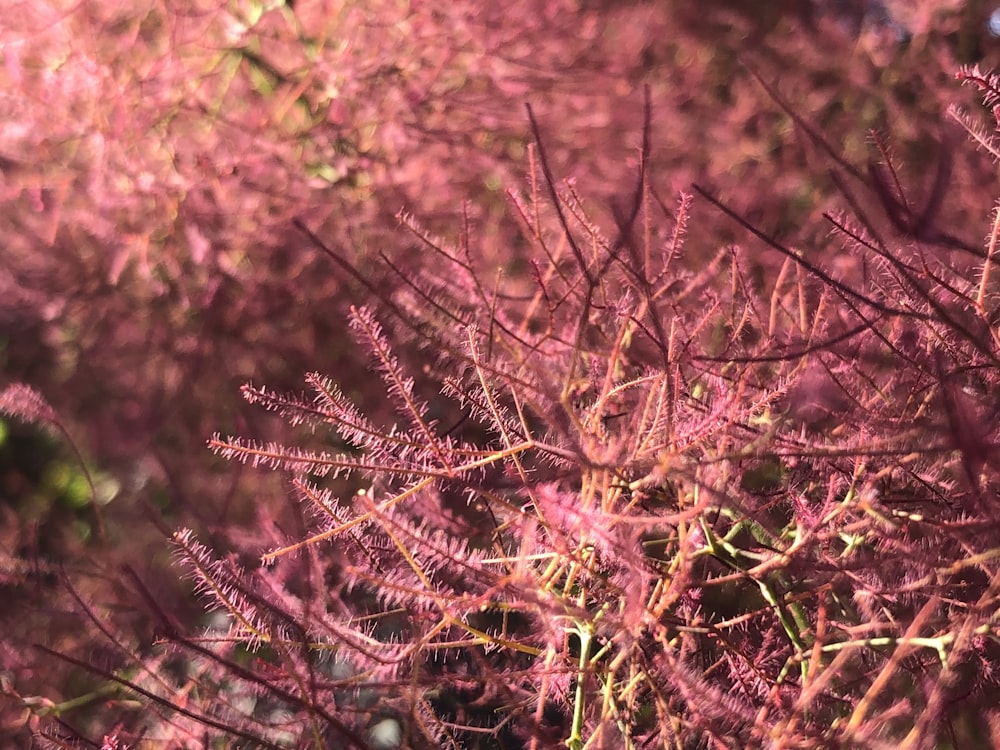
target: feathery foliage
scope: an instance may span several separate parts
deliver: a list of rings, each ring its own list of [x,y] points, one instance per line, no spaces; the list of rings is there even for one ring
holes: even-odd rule
[[[509,194],[530,250],[531,280],[487,278],[476,268],[468,237],[452,247],[402,219],[435,258],[390,295],[351,312],[350,329],[397,414],[394,424],[378,423],[326,376],[308,375],[309,395],[287,395],[248,385],[243,394],[312,436],[287,445],[216,436],[209,445],[221,455],[287,473],[301,509],[302,533],[278,531],[254,575],[208,555],[185,531],[177,536],[178,553],[231,627],[216,647],[249,648],[300,720],[298,742],[378,746],[377,731],[391,721],[405,747],[878,747],[919,746],[992,726],[994,712],[997,502],[995,385],[998,365],[991,255],[950,257],[889,239],[870,221],[830,216],[830,246],[849,260],[841,273],[768,235],[700,187],[700,193],[785,259],[774,277],[752,278],[746,267],[747,248],[733,246],[706,260],[684,255],[693,197],[683,194],[671,210],[651,187],[646,136],[632,200],[611,237],[598,232],[574,187],[555,180],[535,120],[528,194]],[[335,723],[320,711],[336,705]],[[897,175],[888,159],[878,169]]]
[[[123,723],[108,727],[103,747],[611,748],[920,747],[1000,745],[996,671],[997,365],[996,215],[985,248],[962,239],[952,220],[976,212],[973,196],[954,209],[952,147],[896,157],[885,134],[870,133],[867,167],[855,167],[860,142],[835,148],[821,134],[836,112],[795,110],[760,68],[770,51],[739,61],[720,54],[721,77],[679,64],[697,44],[662,34],[614,79],[668,57],[678,76],[653,85],[632,185],[607,177],[614,151],[588,165],[589,182],[561,181],[563,168],[592,147],[579,124],[603,116],[585,95],[572,100],[584,113],[543,134],[539,124],[561,108],[541,95],[559,66],[607,68],[589,57],[596,39],[617,40],[611,10],[530,2],[504,10],[520,38],[486,15],[466,29],[457,5],[443,21],[423,9],[387,26],[362,4],[334,19],[324,4],[227,5],[198,16],[156,6],[141,21],[109,11],[100,28],[140,39],[144,63],[123,66],[93,35],[82,35],[56,77],[47,66],[69,25],[3,50],[6,74],[20,95],[41,85],[45,97],[22,99],[18,122],[61,103],[53,128],[12,130],[0,168],[19,180],[6,198],[34,210],[11,213],[12,253],[32,260],[4,277],[19,322],[27,300],[69,337],[80,319],[80,361],[103,340],[182,344],[186,360],[150,356],[144,371],[100,361],[135,429],[112,431],[114,451],[130,454],[156,433],[156,460],[174,489],[204,487],[144,405],[211,391],[251,353],[266,361],[242,395],[289,423],[285,437],[196,408],[198,422],[227,430],[209,442],[219,455],[274,472],[290,500],[286,513],[250,492],[257,524],[247,531],[194,524],[173,534],[174,555],[211,613],[206,632],[193,634],[164,592],[127,568],[124,581],[155,619],[155,640],[124,629],[103,588],[66,587],[74,612],[104,645],[78,657],[68,644],[40,648],[101,680],[91,692],[61,705],[18,695],[5,670],[0,679],[20,727],[97,703]],[[525,190],[506,192],[520,238],[475,229],[494,210],[462,206],[463,232],[446,240],[423,203],[401,218],[403,242],[370,260],[358,255],[358,227],[384,194],[406,185],[446,203],[407,154],[447,152],[473,121],[514,155],[526,139],[504,106],[524,77],[536,105]],[[689,117],[738,182],[761,153],[775,176],[765,211],[711,176],[673,200],[663,182],[662,131],[685,143],[683,180],[701,166],[674,116],[657,133],[649,106],[701,87],[718,89],[710,118]],[[278,330],[301,297],[332,299],[343,287],[363,290],[346,323],[351,360],[367,361],[370,384],[309,373],[305,393],[290,393],[268,373],[337,327],[328,309],[314,311],[325,329]],[[789,197],[811,201],[822,180],[834,186],[843,209],[804,229],[800,245],[771,223]],[[160,147],[126,161],[129,139],[108,136],[133,89],[146,94],[135,118],[152,120]],[[39,391],[16,385],[0,394],[0,412],[68,432]],[[146,329],[104,302],[123,279],[166,312]],[[382,68],[329,32],[330,24],[374,41],[405,28]],[[768,138],[791,123],[824,174],[804,180],[792,152]],[[18,548],[6,571],[19,584],[57,573]],[[188,55],[163,43],[204,27],[221,49]],[[873,54],[852,81],[874,71],[904,92],[932,75],[928,64],[901,83]],[[957,78],[978,88],[998,121],[995,76],[967,66]],[[955,107],[951,112],[983,150],[998,157],[993,131]],[[443,25],[456,37],[405,64],[411,41]],[[90,211],[65,166],[84,174],[94,165],[101,211]],[[288,67],[275,66],[262,39],[305,42]],[[84,85],[54,94],[75,77],[123,94],[87,108]],[[559,22],[581,33],[567,49],[532,45]],[[20,155],[35,138],[62,158],[28,171]],[[499,51],[482,75],[452,82],[482,50]],[[760,85],[782,113],[758,112],[744,87]],[[91,113],[96,135],[77,148],[78,110]],[[907,168],[930,175],[922,196],[908,188]],[[330,199],[333,186],[368,207],[361,213]],[[650,16],[650,37],[686,12]],[[165,83],[188,80],[199,72],[198,97]],[[859,115],[860,128],[894,118],[890,104],[881,116]],[[60,296],[56,269],[82,281]],[[50,728],[39,739],[61,748],[71,741]],[[824,23],[817,10],[799,10],[804,26]],[[464,120],[443,104],[460,90]],[[314,271],[334,261],[338,284]],[[216,347],[223,331],[247,346]],[[389,124],[375,141],[366,118]],[[2,664],[24,663],[5,643]],[[103,168],[125,160],[127,180]],[[853,3],[861,20],[879,3]],[[804,76],[818,99],[822,75]]]

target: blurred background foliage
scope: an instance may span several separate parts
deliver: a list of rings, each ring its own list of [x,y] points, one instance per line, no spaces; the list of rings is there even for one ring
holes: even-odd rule
[[[0,386],[24,381],[53,405],[90,466],[96,498],[66,441],[10,421],[0,422],[0,581],[7,606],[2,617],[0,728],[22,739],[44,713],[96,734],[123,713],[122,704],[53,709],[90,691],[93,681],[26,648],[33,641],[80,656],[99,652],[99,640],[64,584],[100,608],[137,650],[148,648],[152,635],[119,571],[127,563],[157,590],[166,610],[196,618],[199,611],[171,570],[162,533],[184,523],[222,550],[250,537],[257,519],[281,512],[289,494],[274,478],[215,460],[203,446],[214,431],[277,437],[282,427],[240,401],[239,385],[250,380],[279,389],[299,388],[305,371],[329,372],[362,402],[372,382],[344,336],[344,310],[372,293],[323,253],[294,224],[305,224],[369,283],[389,293],[398,280],[379,260],[384,254],[400,270],[434,261],[396,220],[401,209],[454,242],[466,231],[483,269],[519,274],[518,239],[505,190],[523,191],[530,134],[524,103],[533,106],[557,178],[572,178],[609,233],[634,184],[645,86],[652,100],[652,188],[667,207],[696,181],[784,242],[830,259],[824,212],[849,208],[836,183],[850,183],[868,206],[878,206],[878,190],[864,183],[867,163],[879,161],[872,130],[888,143],[917,205],[927,201],[942,159],[951,167],[932,222],[978,247],[995,197],[995,166],[943,115],[948,103],[979,104],[953,81],[960,64],[994,65],[1000,44],[990,27],[995,2],[948,0],[687,1],[517,0],[496,6],[474,2],[196,0],[10,2],[0,34],[0,173]],[[685,263],[702,263],[740,235],[712,208],[696,201]],[[765,274],[775,259],[753,246],[749,255]],[[106,527],[97,534],[95,499]]]

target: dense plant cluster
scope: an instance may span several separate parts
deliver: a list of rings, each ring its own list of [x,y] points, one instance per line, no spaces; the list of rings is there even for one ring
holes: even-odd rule
[[[79,468],[47,481],[74,498],[75,524],[50,534],[38,499],[4,510],[2,582],[29,614],[18,627],[49,630],[33,654],[71,669],[58,691],[13,640],[1,646],[2,724],[64,748],[104,734],[103,746],[406,747],[927,747],[998,743],[993,528],[996,515],[996,226],[984,246],[968,228],[983,223],[989,204],[981,153],[998,156],[991,132],[956,108],[980,153],[936,123],[945,71],[978,55],[956,3],[843,3],[838,16],[808,4],[756,13],[720,0],[715,17],[644,4],[523,3],[492,16],[460,5],[412,9],[395,4],[215,3],[196,8],[34,5],[2,47],[12,115],[0,149],[5,176],[4,381],[2,412],[50,430]],[[148,542],[122,498],[135,499],[173,540],[174,554],[213,612],[206,631],[192,626],[198,611],[136,554]],[[207,468],[191,447],[216,428],[215,452],[275,473]],[[958,75],[997,105],[997,80],[969,66]],[[528,163],[524,189],[503,190],[515,164]],[[823,51],[856,36],[850,64]],[[241,393],[257,409],[239,410],[224,395],[249,378]],[[312,367],[304,392],[291,392],[291,377]]]
[[[407,222],[440,262],[349,318],[354,339],[381,378],[398,419],[388,424],[369,417],[326,376],[308,375],[309,393],[291,396],[247,384],[244,396],[319,435],[292,446],[217,435],[210,445],[225,456],[287,472],[301,508],[297,533],[270,526],[263,568],[248,573],[231,558],[215,556],[186,529],[174,535],[179,558],[220,617],[223,630],[207,641],[167,628],[164,635],[200,666],[185,676],[203,696],[197,714],[164,711],[163,726],[181,745],[213,725],[267,746],[548,747],[921,747],[996,734],[996,570],[995,406],[988,398],[997,373],[992,249],[967,263],[933,256],[920,245],[885,244],[876,227],[830,215],[831,242],[846,258],[839,273],[768,237],[723,205],[718,206],[784,258],[776,275],[753,280],[738,246],[695,264],[683,251],[692,198],[684,194],[673,209],[656,200],[644,169],[614,236],[601,235],[573,188],[554,181],[540,141],[527,195],[510,194],[531,250],[532,283],[485,278],[475,263],[471,237],[452,247]],[[146,667],[127,684],[169,707],[179,687]],[[428,363],[416,374],[398,361],[384,326]],[[413,376],[437,381],[453,409],[419,395]],[[969,69],[961,77],[996,95],[996,80]],[[353,495],[329,489],[335,478],[350,478]]]

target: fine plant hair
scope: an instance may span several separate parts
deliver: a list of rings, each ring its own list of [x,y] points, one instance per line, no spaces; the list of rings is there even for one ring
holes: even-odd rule
[[[595,226],[585,197],[552,170],[541,126],[527,110],[533,135],[526,190],[507,193],[526,246],[522,273],[501,274],[478,266],[471,230],[449,244],[404,215],[402,225],[420,245],[421,264],[387,256],[382,260],[401,282],[388,293],[371,284],[369,305],[353,307],[347,325],[397,416],[388,424],[351,399],[348,384],[311,372],[304,393],[282,393],[254,383],[243,387],[245,399],[285,418],[299,437],[280,443],[217,434],[209,444],[219,455],[285,474],[295,505],[287,517],[261,519],[262,564],[209,549],[186,528],[173,535],[178,560],[219,618],[203,637],[183,633],[148,591],[144,598],[170,648],[127,675],[107,668],[102,674],[149,702],[148,735],[176,746],[221,734],[242,746],[326,748],[912,748],[1000,744],[996,624],[1000,571],[997,453],[998,315],[993,263],[1000,218],[981,254],[881,233],[871,222],[830,213],[827,246],[804,249],[770,235],[704,188],[668,201],[649,172],[651,110],[648,100],[634,188],[615,210],[612,231]],[[687,252],[698,204],[747,231],[746,246],[724,246],[706,258]],[[363,285],[365,277],[301,220],[302,235]],[[879,191],[900,190],[899,168],[878,142]],[[996,101],[997,79],[969,68],[959,75]],[[996,156],[996,145],[965,114],[959,117]],[[847,259],[834,270],[824,259],[834,252]],[[762,253],[778,258],[771,268],[754,263]]]

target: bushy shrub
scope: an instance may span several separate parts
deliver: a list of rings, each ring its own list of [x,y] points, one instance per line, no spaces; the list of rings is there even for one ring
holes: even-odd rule
[[[208,640],[177,631],[162,612],[163,633],[191,662],[184,678],[203,698],[191,713],[165,711],[155,733],[182,745],[211,726],[267,746],[440,747],[931,747],[997,740],[994,536],[997,531],[996,408],[990,397],[997,375],[992,248],[965,264],[943,260],[920,245],[885,244],[875,227],[830,215],[830,245],[849,260],[838,273],[769,237],[722,203],[717,206],[784,259],[775,275],[750,278],[743,248],[730,246],[702,264],[682,260],[692,198],[682,194],[673,208],[658,201],[644,168],[614,234],[599,233],[574,189],[553,179],[540,139],[526,195],[510,193],[531,252],[532,281],[489,278],[477,268],[470,238],[452,246],[410,226],[440,262],[350,316],[350,328],[398,417],[392,424],[371,418],[330,379],[311,373],[306,394],[289,395],[247,384],[244,397],[310,430],[292,445],[216,436],[210,445],[224,456],[286,472],[300,508],[295,526],[261,526],[265,567],[247,572],[232,557],[215,556],[186,529],[174,535],[180,560],[220,618],[221,632]],[[147,669],[130,681],[169,706],[180,688]],[[389,339],[424,355],[421,368],[400,363]],[[997,80],[969,69],[961,76],[996,96]],[[413,378],[440,384],[441,397],[422,396]]]
[[[136,474],[153,473],[203,529],[174,536],[179,556],[221,617],[206,638],[191,636],[184,605],[139,574],[125,578],[173,649],[148,648],[149,633],[104,602],[111,588],[70,576],[73,606],[106,645],[86,647],[68,637],[44,647],[104,678],[80,703],[94,705],[124,684],[98,720],[112,737],[187,746],[211,736],[267,746],[553,746],[893,746],[989,736],[992,681],[991,585],[993,301],[989,256],[962,233],[987,199],[966,189],[983,173],[945,138],[933,149],[911,108],[916,91],[940,91],[937,27],[927,24],[905,65],[886,65],[868,36],[850,67],[859,100],[890,85],[879,110],[822,101],[840,64],[801,34],[738,56],[699,37],[660,34],[674,22],[704,30],[682,10],[517,6],[501,19],[484,16],[436,62],[413,64],[430,78],[407,90],[406,66],[344,76],[343,85],[375,84],[342,100],[363,108],[410,90],[421,102],[368,111],[392,136],[367,149],[363,114],[336,121],[308,96],[324,63],[307,57],[280,71],[260,48],[330,10],[299,3],[295,9],[215,6],[186,16],[156,6],[140,19],[100,16],[100,32],[143,40],[139,62],[107,61],[101,35],[84,36],[61,67],[20,52],[4,58],[23,95],[49,81],[36,107],[59,105],[62,129],[88,111],[100,127],[40,137],[65,150],[25,172],[9,192],[14,315],[42,328],[59,365],[51,379],[98,453],[139,457]],[[413,155],[450,157],[456,170],[482,171],[462,142],[508,138],[497,159],[456,243],[440,241],[414,222],[374,260],[355,231],[401,197],[439,229],[438,208],[457,204],[443,169],[429,173]],[[299,506],[283,510],[273,502],[281,483],[253,480],[253,526],[244,531],[228,511],[218,474],[196,470],[182,439],[214,420],[258,440],[214,439],[218,452],[281,469]],[[340,296],[353,297],[352,336],[382,378],[334,383],[315,373],[306,394],[282,396],[295,366],[364,370],[343,346],[336,304],[315,306],[302,327],[296,303]],[[510,193],[521,236],[496,230],[496,186],[524,147],[520,98],[531,99],[543,124],[525,194]],[[282,443],[270,424],[209,409],[225,383],[254,372],[272,388],[246,386],[244,394],[294,422],[333,431]],[[724,36],[838,24],[815,14],[768,21],[719,3]],[[640,140],[616,137],[636,106],[611,107],[647,76],[656,110]],[[157,123],[160,151],[103,132],[121,121],[109,105]],[[537,55],[530,41],[555,32],[568,46],[543,47],[545,63],[517,88],[502,65]],[[70,73],[133,94],[160,80],[144,109],[129,96],[89,99]],[[932,173],[915,197],[885,143],[902,144],[902,165]],[[498,68],[450,83],[435,74],[482,59]],[[33,721],[72,710],[28,698],[15,708]],[[328,179],[341,162],[318,149],[343,134],[348,182]],[[374,59],[392,55],[375,11],[367,23]],[[682,185],[702,179],[701,197],[671,199],[665,165]],[[853,134],[893,125],[891,134],[831,146],[847,120]],[[573,71],[593,73],[616,85],[582,95]],[[819,197],[836,190],[847,214],[821,218]],[[220,48],[170,46],[196,28]],[[263,537],[274,567],[251,571]],[[161,176],[136,156],[164,156]],[[608,52],[637,40],[638,58]],[[437,30],[434,13],[404,19]],[[771,74],[804,60],[792,81]],[[555,177],[580,169],[583,189]],[[120,160],[80,144],[95,137]],[[939,100],[925,96],[915,111],[933,113]],[[766,202],[747,197],[763,183],[771,189]],[[139,693],[146,711],[136,713],[126,696]],[[20,122],[49,122],[34,110]]]

